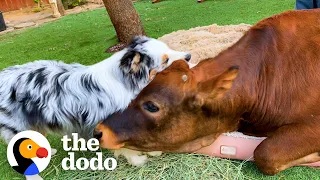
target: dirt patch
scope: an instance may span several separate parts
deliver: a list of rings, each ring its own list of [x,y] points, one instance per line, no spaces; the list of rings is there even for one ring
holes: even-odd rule
[[[34,12],[34,8],[27,8],[20,10],[7,12],[3,13],[7,28],[7,30],[5,31],[0,32],[0,35],[3,34],[14,31],[34,26],[37,26],[41,24],[54,21],[58,19],[53,17],[53,10],[49,7],[51,6],[45,6],[42,11],[38,12]],[[105,7],[104,6],[103,4],[89,3],[88,3],[81,6],[78,6],[72,9],[70,9],[66,10],[66,15],[79,13],[94,9],[101,8]],[[30,25],[31,26],[26,26],[22,28],[21,27],[25,25],[26,24]],[[19,27],[20,28],[15,28],[15,27]]]
[[[220,26],[213,24],[214,25],[193,28],[188,30],[180,30],[163,36],[158,39],[166,43],[169,47],[178,51],[186,51],[192,53],[191,63],[197,63],[202,60],[208,58],[215,57],[219,53],[225,49],[229,47],[239,40],[243,35],[251,26],[247,24],[234,25]]]

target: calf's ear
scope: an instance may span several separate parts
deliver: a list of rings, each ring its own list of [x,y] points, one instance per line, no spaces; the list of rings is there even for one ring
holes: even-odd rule
[[[214,78],[203,82],[199,82],[198,85],[198,92],[202,98],[217,99],[221,98],[222,97],[231,89],[233,82],[236,78],[238,74],[239,68],[238,66],[233,66],[221,74]]]

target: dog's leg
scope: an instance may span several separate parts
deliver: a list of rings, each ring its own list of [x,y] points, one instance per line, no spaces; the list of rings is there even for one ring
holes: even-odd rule
[[[26,176],[26,180],[43,180],[43,178],[41,176],[37,175],[33,175],[31,176]]]
[[[57,149],[51,148],[51,156],[55,155],[57,153]],[[39,132],[44,136],[46,137],[46,133],[43,131],[37,131]]]
[[[257,167],[264,173],[269,175],[273,175],[279,172],[288,168],[296,165],[315,162],[320,161],[320,140],[319,136],[320,132],[320,125],[310,123],[310,125],[302,124],[298,124],[288,125],[281,127],[273,134],[262,142],[256,149],[254,153],[254,158],[256,162]]]
[[[1,124],[0,125],[0,134],[2,138],[3,138],[6,143],[9,143],[12,138],[17,134],[17,130],[14,129]]]
[[[53,148],[51,148],[51,156],[55,155],[57,153],[57,149]]]

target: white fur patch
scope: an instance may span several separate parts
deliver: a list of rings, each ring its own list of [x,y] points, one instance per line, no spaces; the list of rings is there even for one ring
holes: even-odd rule
[[[51,151],[51,156],[55,155],[57,153],[57,149],[52,148]]]
[[[0,128],[1,137],[3,138],[6,143],[10,143],[9,142],[13,137],[15,134],[11,131],[7,129],[3,128]]]
[[[38,175],[26,176],[26,180],[43,180],[43,178],[41,176],[37,174]]]
[[[148,155],[151,156],[155,157],[163,155],[162,154],[162,152],[160,151],[154,151],[152,152],[147,152]]]
[[[121,149],[113,151],[116,158],[117,158],[121,156],[125,157],[127,159],[128,163],[134,166],[141,166],[145,164],[148,160],[147,155],[152,156],[159,156],[163,153],[161,151],[147,152],[148,153],[133,150],[124,148]]]

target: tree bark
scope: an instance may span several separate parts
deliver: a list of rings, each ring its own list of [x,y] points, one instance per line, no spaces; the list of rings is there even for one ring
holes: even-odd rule
[[[129,43],[134,36],[139,35],[144,35],[145,33],[141,22],[139,16],[136,11],[131,0],[103,0],[105,6],[107,11],[116,31],[118,39],[120,43],[125,43],[125,44]]]
[[[63,4],[61,0],[57,0],[57,5],[59,13],[60,11],[61,16],[64,16],[65,14],[65,10]]]

